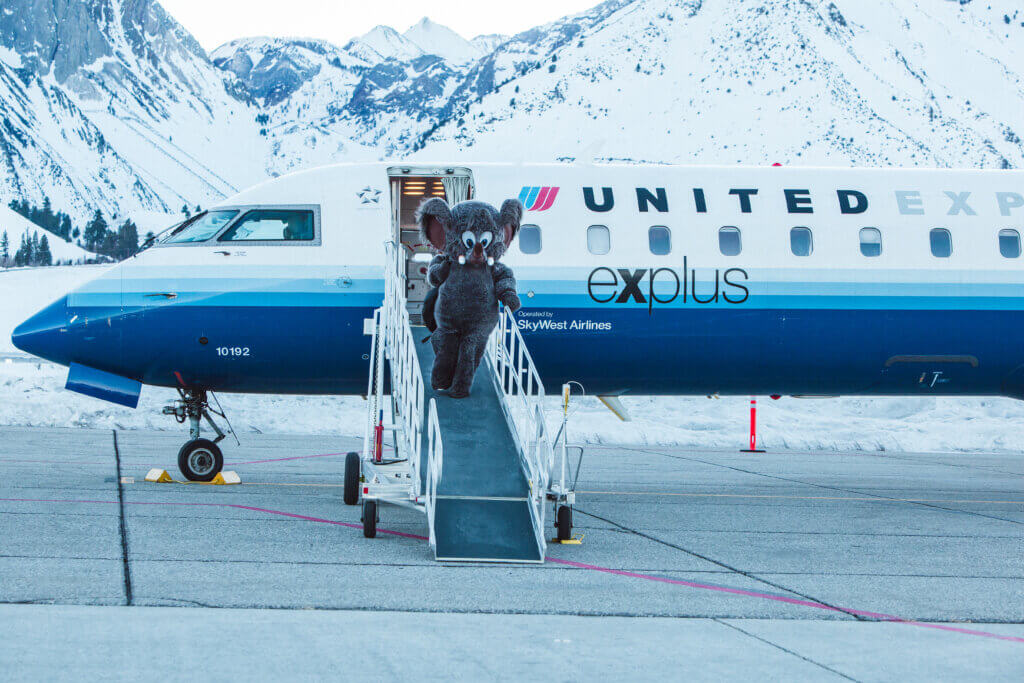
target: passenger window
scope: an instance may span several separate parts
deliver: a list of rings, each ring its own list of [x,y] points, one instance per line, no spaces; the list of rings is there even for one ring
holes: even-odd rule
[[[881,255],[882,251],[882,237],[880,231],[876,228],[862,228],[860,231],[860,250],[863,256],[868,257],[877,257]]]
[[[948,229],[938,228],[930,230],[930,245],[932,256],[939,258],[947,258],[951,256],[952,250],[951,235]]]
[[[803,227],[795,227],[791,229],[790,236],[791,250],[794,255],[804,257],[810,256],[813,251],[813,237],[812,232],[809,228]]]
[[[1017,230],[1011,229],[1004,229],[999,232],[999,247],[1001,255],[1006,258],[1019,258],[1021,255],[1021,245],[1020,236]]]
[[[206,241],[214,236],[238,214],[238,210],[223,210],[221,211],[211,211],[197,217],[169,237],[163,242],[167,244],[194,243]]]
[[[601,225],[593,225],[588,227],[587,232],[587,244],[589,252],[596,255],[604,255],[610,253],[610,232],[607,226]]]
[[[739,228],[728,226],[720,228],[719,234],[719,243],[720,251],[723,255],[730,256],[735,256],[740,254],[742,249],[741,240],[741,234]]]
[[[540,252],[542,247],[542,241],[541,230],[539,226],[531,224],[521,225],[518,238],[518,243],[520,251],[525,254],[536,254]]]
[[[649,245],[651,253],[655,255],[668,255],[671,251],[671,233],[670,229],[664,226],[654,226],[649,229]]]
[[[315,239],[314,215],[312,210],[296,210],[268,209],[249,211],[221,237],[219,241],[255,241],[310,242]]]

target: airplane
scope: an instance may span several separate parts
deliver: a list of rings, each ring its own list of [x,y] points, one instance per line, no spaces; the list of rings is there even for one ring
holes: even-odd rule
[[[522,229],[504,261],[514,269],[523,306],[516,319],[546,387],[577,381],[592,395],[790,395],[794,396],[993,395],[1024,398],[1024,171],[630,165],[379,162],[327,166],[275,178],[231,197],[166,232],[156,244],[45,308],[15,329],[12,340],[20,350],[70,367],[67,388],[135,408],[143,385],[177,388],[182,399],[164,411],[190,426],[190,438],[179,454],[179,466],[189,479],[209,480],[224,462],[217,443],[199,437],[203,419],[223,438],[210,413],[209,392],[365,395],[370,349],[368,326],[383,297],[385,242],[398,244],[413,319],[426,295],[425,268],[431,255],[416,230],[415,210],[426,197],[492,202],[516,196],[524,205]]]

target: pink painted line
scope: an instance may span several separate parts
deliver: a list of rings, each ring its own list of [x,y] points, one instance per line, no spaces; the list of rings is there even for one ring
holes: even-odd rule
[[[223,504],[229,507],[288,517],[302,520],[335,525],[355,529],[363,529],[362,524],[356,524],[330,520],[263,508],[234,504]],[[376,530],[380,533],[419,540],[429,540],[425,537],[420,535],[379,528]]]
[[[911,620],[893,615],[849,608],[836,607],[817,602],[775,594],[644,574],[583,563],[558,558],[546,557],[549,562],[580,569],[636,579],[767,600],[833,612],[853,614],[877,620],[1011,642],[1024,643],[1024,637],[1010,636],[977,630]],[[226,507],[287,517],[312,522],[329,524],[354,529],[362,529],[362,525],[251,506],[228,503],[125,502],[129,505],[149,505]],[[117,504],[117,501],[101,500],[76,500],[9,498],[0,498],[0,502],[29,502],[97,504]],[[418,540],[427,540],[426,536],[386,529],[377,529],[378,533]]]
[[[21,502],[54,503],[95,504],[112,504],[117,505],[119,501],[113,500],[99,500],[77,499],[73,500],[63,499],[39,499],[17,498],[0,498],[0,502]],[[231,507],[231,504],[223,503],[179,502],[153,502],[125,501],[124,505],[153,506],[194,506],[217,507]]]
[[[854,614],[879,620],[969,635],[984,637],[1014,642],[1024,643],[1024,637],[1009,636],[976,630],[922,622],[906,619],[898,616],[847,608],[836,607],[816,602],[786,596],[675,579],[667,578],[586,564],[547,556],[546,560],[553,563],[594,571],[644,580],[683,586],[769,600],[834,612]]]

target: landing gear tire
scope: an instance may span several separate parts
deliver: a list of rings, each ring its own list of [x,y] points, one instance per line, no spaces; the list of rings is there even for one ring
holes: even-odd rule
[[[572,537],[572,511],[571,507],[565,506],[561,506],[557,509],[555,526],[557,531],[557,540],[561,542],[570,540]]]
[[[183,445],[179,452],[178,459],[179,470],[188,481],[209,482],[223,469],[223,456],[221,451],[215,443],[209,440],[200,438],[190,441]]]
[[[359,453],[351,452],[346,455],[345,463],[344,484],[344,502],[346,505],[353,506],[357,504],[359,500],[360,487],[361,465]]]
[[[377,505],[376,501],[368,500],[364,500],[362,506],[362,517],[364,538],[375,538],[376,534],[377,512]]]

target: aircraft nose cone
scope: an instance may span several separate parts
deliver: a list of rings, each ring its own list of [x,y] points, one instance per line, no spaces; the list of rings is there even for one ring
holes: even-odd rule
[[[43,309],[17,327],[12,334],[12,342],[19,349],[27,353],[52,361],[66,364],[67,348],[67,296]]]

